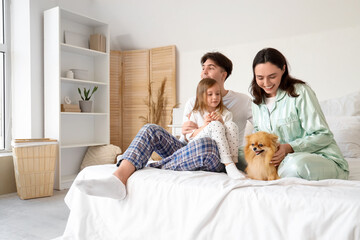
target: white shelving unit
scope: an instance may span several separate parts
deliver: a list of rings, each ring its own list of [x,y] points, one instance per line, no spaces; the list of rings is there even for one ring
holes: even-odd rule
[[[55,189],[65,189],[70,187],[79,170],[83,158],[86,151],[89,146],[93,146],[109,144],[110,140],[109,87],[109,67],[110,57],[109,38],[109,29],[108,24],[57,7],[44,11],[44,97],[45,135],[46,137],[58,139],[59,143],[59,156],[56,168],[55,177]],[[63,104],[65,96],[69,96],[73,104],[78,103],[80,97],[77,89],[90,88],[98,85],[98,89],[94,94],[91,100],[93,100],[93,111],[90,113],[83,113],[61,112],[61,104]],[[97,33],[106,36],[106,52],[102,52],[93,50],[73,44],[69,44],[69,41],[65,41],[65,32],[70,32],[90,38],[90,35]],[[84,80],[66,78],[66,72],[71,69],[83,69],[88,71],[88,79]]]

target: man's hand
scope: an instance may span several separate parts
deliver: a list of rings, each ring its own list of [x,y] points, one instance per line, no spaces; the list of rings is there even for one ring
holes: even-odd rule
[[[192,132],[193,130],[198,128],[198,125],[195,123],[191,121],[187,121],[183,123],[182,128],[182,134],[185,135]]]

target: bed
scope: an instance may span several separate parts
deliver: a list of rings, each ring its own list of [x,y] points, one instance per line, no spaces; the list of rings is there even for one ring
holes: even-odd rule
[[[62,237],[64,239],[168,239],[174,240],[195,239],[342,239],[360,239],[360,96],[360,92],[341,98],[320,102],[335,138],[349,163],[350,171],[349,180],[333,180],[310,181],[294,178],[286,178],[273,181],[241,180],[232,180],[225,173],[195,172],[188,171],[180,172],[148,168],[135,172],[128,180],[128,196],[122,201],[85,195],[72,185],[64,199],[70,209],[70,213],[66,228]],[[77,179],[101,178],[115,171],[117,167],[113,164],[87,167],[78,174]]]

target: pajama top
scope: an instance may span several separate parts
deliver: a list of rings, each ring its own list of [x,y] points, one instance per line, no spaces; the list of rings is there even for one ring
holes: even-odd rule
[[[264,131],[273,133],[279,136],[279,141],[283,144],[287,143],[291,145],[295,153],[298,152],[305,152],[317,154],[323,157],[334,161],[339,167],[345,171],[349,171],[348,165],[335,141],[332,133],[329,128],[317,98],[312,89],[307,84],[295,84],[295,90],[299,97],[291,97],[285,91],[278,89],[274,106],[270,113],[264,101],[260,105],[252,104],[252,110],[254,126],[255,131]]]

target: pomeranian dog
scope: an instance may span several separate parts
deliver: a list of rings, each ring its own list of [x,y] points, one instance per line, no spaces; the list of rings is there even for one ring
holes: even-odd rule
[[[250,178],[258,180],[275,180],[280,178],[277,173],[277,169],[274,165],[270,163],[274,154],[277,150],[278,146],[278,138],[276,135],[261,131],[260,131],[253,134],[245,136],[247,141],[244,151],[245,155],[245,159],[247,163],[247,167],[245,170]]]

